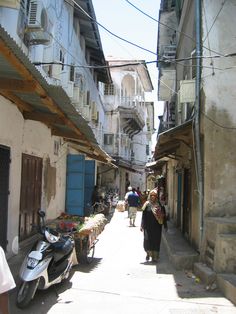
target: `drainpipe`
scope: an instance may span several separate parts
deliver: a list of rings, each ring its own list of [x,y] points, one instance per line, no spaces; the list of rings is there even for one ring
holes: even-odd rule
[[[201,148],[200,129],[200,118],[201,114],[200,113],[201,103],[200,99],[201,69],[201,58],[197,58],[201,56],[201,0],[195,0],[195,7],[196,29],[196,79],[195,90],[196,94],[195,105],[194,127],[195,135],[195,140],[197,171],[198,192],[199,214],[200,240],[200,247],[201,249],[203,234],[203,202],[204,198],[203,181],[203,165]]]

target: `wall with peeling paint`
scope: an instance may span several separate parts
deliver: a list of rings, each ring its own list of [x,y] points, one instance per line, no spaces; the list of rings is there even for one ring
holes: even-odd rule
[[[43,158],[43,166],[42,193],[41,208],[46,210],[47,219],[51,219],[56,217],[64,210],[65,200],[66,172],[66,155],[67,149],[61,140],[57,154],[55,154],[54,145],[54,141],[58,141],[59,138],[52,136],[50,130],[46,126],[41,123],[28,120],[25,121],[17,107],[4,98],[0,96],[0,144],[9,147],[11,160],[10,166],[9,183],[8,216],[8,231],[7,235],[8,245],[7,249],[8,254],[12,254],[12,242],[16,243],[18,236],[19,211],[20,201],[21,177],[21,165],[22,153],[23,153]]]

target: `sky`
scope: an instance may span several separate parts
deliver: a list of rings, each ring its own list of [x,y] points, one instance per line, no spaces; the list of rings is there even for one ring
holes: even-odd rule
[[[102,28],[99,27],[100,36],[105,57],[110,56],[121,58],[138,59],[148,61],[152,61],[156,60],[158,23],[139,11],[140,10],[157,20],[160,6],[160,0],[92,0],[96,16],[97,22],[116,35],[137,45],[150,51],[143,50],[113,36]],[[154,101],[155,105],[155,116],[162,114],[163,108],[163,103],[157,101],[158,70],[155,63],[147,65],[154,89],[153,93],[147,93],[146,96],[148,101]],[[155,119],[155,127],[158,128],[158,119]],[[135,7],[140,9],[138,11]],[[135,6],[134,8],[131,4]],[[156,140],[156,135],[154,137]]]

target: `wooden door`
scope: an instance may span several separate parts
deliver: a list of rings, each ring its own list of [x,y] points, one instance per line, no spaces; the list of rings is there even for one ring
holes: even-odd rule
[[[41,200],[42,178],[42,160],[41,158],[25,154],[22,154],[22,166],[21,185],[20,206],[19,229],[19,235],[20,241],[25,239],[29,237],[36,232],[35,226],[38,226],[39,222],[39,218],[37,212],[41,207]]]

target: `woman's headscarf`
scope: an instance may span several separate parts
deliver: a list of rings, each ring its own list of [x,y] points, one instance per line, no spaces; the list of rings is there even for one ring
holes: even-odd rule
[[[155,194],[157,197],[157,193],[158,194],[156,189],[154,189],[150,191],[149,195]]]
[[[155,195],[157,199],[158,195],[157,191],[158,190],[154,189],[152,190],[151,190],[148,196],[148,200],[150,200],[150,196],[153,195]]]

